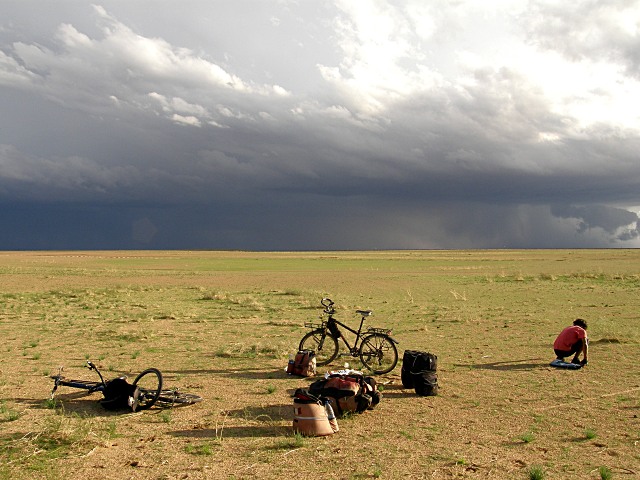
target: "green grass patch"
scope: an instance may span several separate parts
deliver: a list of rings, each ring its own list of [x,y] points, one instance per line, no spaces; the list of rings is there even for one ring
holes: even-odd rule
[[[599,475],[601,480],[610,480],[614,477],[613,476],[611,469],[606,466],[600,466],[598,470]]]
[[[534,465],[529,468],[527,472],[527,478],[530,480],[544,480],[546,475],[545,471],[542,467],[538,465]]]

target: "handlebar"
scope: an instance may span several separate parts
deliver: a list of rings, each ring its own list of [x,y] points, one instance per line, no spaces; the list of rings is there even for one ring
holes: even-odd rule
[[[331,314],[335,313],[335,309],[333,307],[334,303],[330,298],[326,297],[325,297],[321,299],[321,304],[324,308],[324,313]]]
[[[88,369],[96,371],[96,372],[100,378],[101,382],[103,386],[107,386],[106,385],[105,381],[101,373],[95,365],[89,360],[87,360],[87,367]]]
[[[321,300],[321,304],[325,307],[329,307],[333,305],[334,303],[330,298],[326,297]]]

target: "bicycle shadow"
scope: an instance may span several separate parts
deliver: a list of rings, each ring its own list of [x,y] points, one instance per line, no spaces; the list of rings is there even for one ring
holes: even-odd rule
[[[65,413],[74,414],[81,416],[104,416],[108,417],[124,413],[132,413],[129,411],[110,411],[101,406],[99,402],[102,397],[94,396],[85,392],[72,392],[68,393],[56,394],[52,402],[48,399],[16,398],[12,399],[15,403],[26,405],[30,408],[35,409],[49,409],[53,410],[61,408]]]

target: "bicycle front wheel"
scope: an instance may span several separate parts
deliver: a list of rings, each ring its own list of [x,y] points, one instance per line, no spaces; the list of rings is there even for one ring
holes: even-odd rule
[[[338,356],[338,340],[322,329],[316,329],[306,334],[302,339],[299,345],[299,350],[313,350],[316,355],[316,366],[323,366],[332,362]]]
[[[359,353],[360,358],[365,367],[372,371],[375,374],[383,374],[388,373],[394,369],[398,361],[398,353],[394,342],[389,336],[378,333],[374,333],[363,338],[360,348]]]
[[[136,410],[142,410],[150,408],[157,402],[162,390],[163,380],[161,372],[155,368],[149,368],[140,373],[135,379],[132,386],[139,388],[139,393]]]
[[[198,395],[194,394],[180,392],[175,390],[163,390],[160,394],[156,404],[161,407],[170,407],[184,405],[189,405],[201,402],[203,398]]]

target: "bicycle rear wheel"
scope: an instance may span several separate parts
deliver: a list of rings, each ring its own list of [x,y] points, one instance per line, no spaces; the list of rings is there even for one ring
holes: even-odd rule
[[[201,402],[203,398],[198,395],[194,394],[180,392],[175,390],[163,390],[160,394],[156,403],[157,406],[164,407],[170,407],[184,405],[189,405]]]
[[[316,366],[323,366],[332,362],[338,356],[338,341],[329,333],[325,334],[325,330],[321,329],[316,329],[306,334],[299,343],[299,350],[313,350],[316,355]]]
[[[360,348],[359,353],[360,358],[365,367],[369,369],[375,374],[384,374],[393,370],[397,364],[398,360],[398,353],[394,342],[389,336],[378,333],[373,333],[363,338]]]
[[[132,386],[139,388],[139,393],[135,410],[142,410],[150,408],[157,402],[162,390],[163,381],[161,372],[155,368],[149,368],[140,373],[135,379]]]

